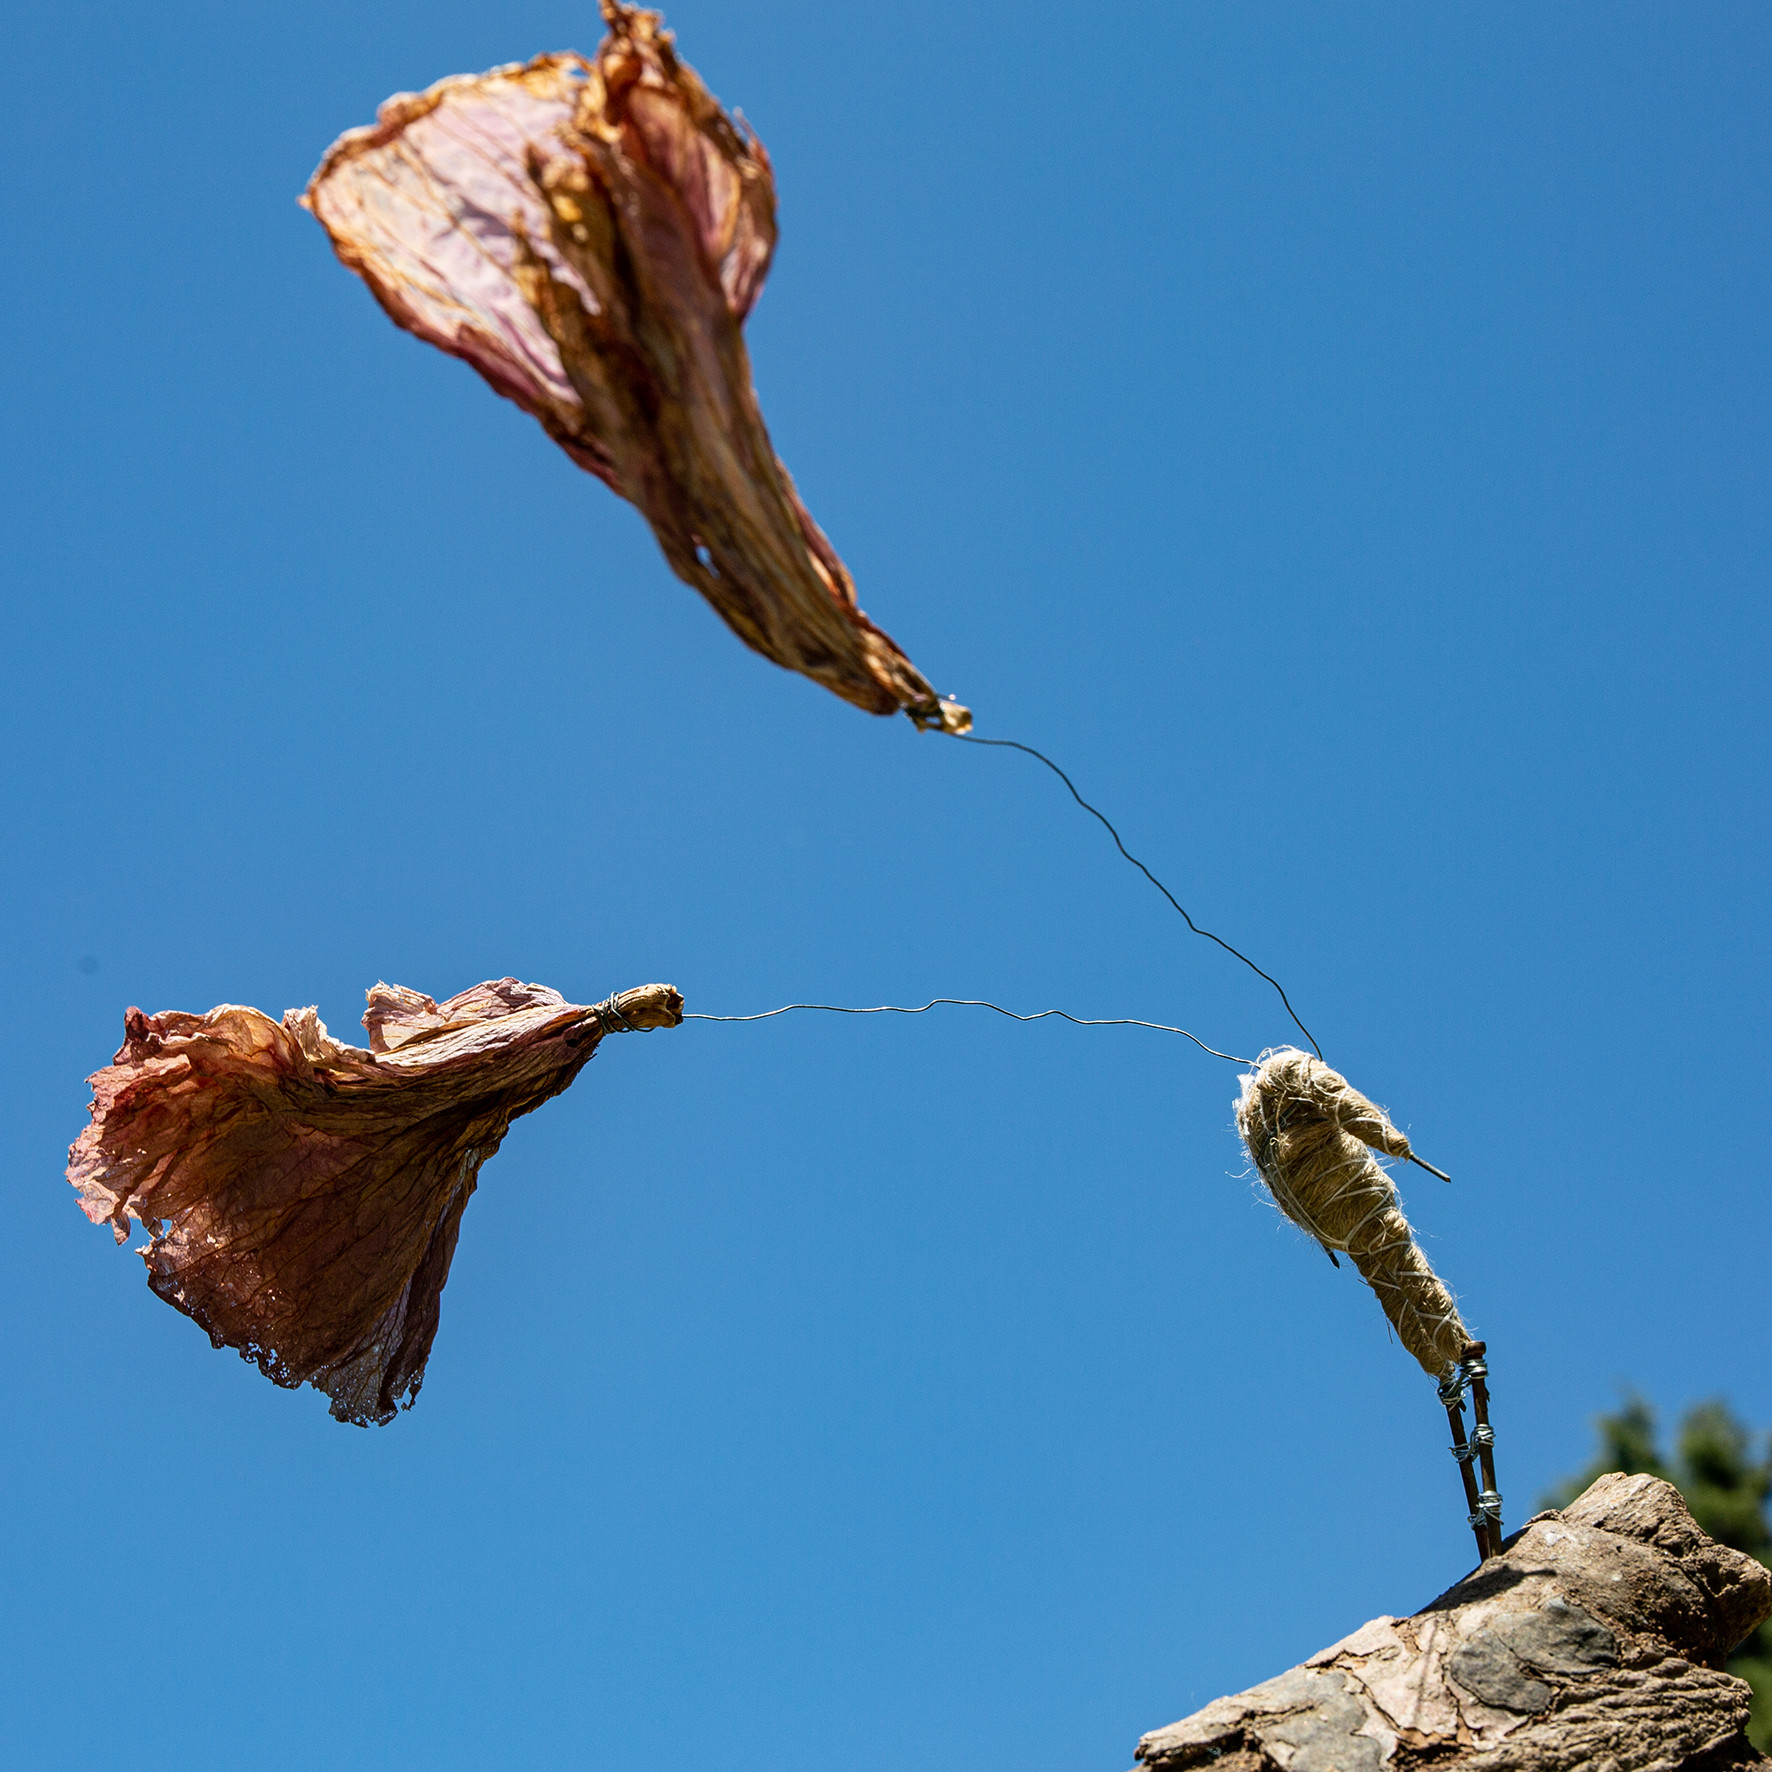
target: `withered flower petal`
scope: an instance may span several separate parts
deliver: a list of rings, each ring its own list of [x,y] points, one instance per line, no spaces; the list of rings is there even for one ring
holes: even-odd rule
[[[776,241],[774,176],[765,149],[739,118],[729,117],[677,53],[657,14],[603,0],[609,32],[594,59],[552,54],[388,99],[373,126],[348,132],[328,151],[302,199],[326,228],[342,262],[361,276],[395,323],[472,364],[492,386],[531,413],[574,459],[643,511],[676,575],[698,589],[746,645],[873,713],[907,712],[919,724],[966,731],[968,711],[939,697],[891,639],[859,609],[851,575],[806,509],[771,444],[756,397],[741,325],[760,291]]]
[[[288,1011],[279,1024],[255,1009],[223,1004],[207,1014],[126,1012],[124,1046],[93,1078],[92,1123],[71,1148],[68,1175],[90,1220],[110,1223],[120,1244],[136,1219],[152,1234],[143,1254],[152,1290],[285,1387],[309,1382],[331,1398],[334,1417],[361,1425],[385,1422],[420,1389],[464,1206],[510,1122],[571,1085],[607,1030],[677,1026],[683,1000],[671,986],[645,985],[590,1008],[569,1003],[556,992],[508,978],[479,985],[440,1005],[420,993],[379,983],[369,994],[367,1051],[332,1040],[313,1008]]]

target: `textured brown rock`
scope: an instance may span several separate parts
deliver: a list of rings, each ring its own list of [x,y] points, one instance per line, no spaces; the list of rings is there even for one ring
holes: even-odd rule
[[[1772,1575],[1760,1564],[1705,1537],[1673,1486],[1654,1477],[1603,1476],[1570,1508],[1538,1515],[1504,1550],[1412,1618],[1377,1618],[1294,1669],[1143,1737],[1136,1758],[1155,1772],[1209,1765],[1221,1772],[1401,1772],[1428,1766],[1485,1772],[1719,1772],[1726,1768],[1772,1765],[1745,1741],[1750,1688],[1721,1669],[1726,1654],[1772,1609]]]

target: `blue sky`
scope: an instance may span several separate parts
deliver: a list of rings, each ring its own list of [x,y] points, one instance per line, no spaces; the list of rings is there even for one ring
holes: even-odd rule
[[[732,1768],[1120,1767],[1140,1732],[1291,1663],[1372,1615],[1420,1606],[1470,1560],[1443,1415],[1368,1296],[1256,1197],[1231,1128],[1234,1070],[1167,1036],[940,1012],[915,1021],[802,1016],[611,1042],[570,1094],[514,1127],[470,1208],[419,1407],[365,1434],[209,1345],[78,1212],[60,1170],[125,1009],[314,1004],[346,1036],[378,977],[442,995],[508,972],[590,998],[664,978],[706,1012],[960,996],[1180,1023],[1237,1052],[1289,1033],[1266,987],[1185,929],[1036,764],[869,718],[746,652],[664,567],[642,523],[459,366],[393,330],[293,200],[325,146],[390,92],[598,36],[587,6],[70,4],[10,14],[6,299],[0,1029],[10,1210],[0,1680],[14,1765],[636,1769],[687,1754]],[[684,52],[775,157],[784,239],[748,336],[774,438],[877,618],[983,731],[1049,749],[1195,913],[1283,979],[1329,1055],[1457,1179],[1400,1178],[1430,1251],[1491,1346],[1508,1520],[1590,1452],[1589,1418],[1632,1382],[1670,1411],[1713,1392],[1772,1422],[1766,1343],[1767,645],[1770,20],[1763,6],[1050,5],[688,0],[670,12]]]

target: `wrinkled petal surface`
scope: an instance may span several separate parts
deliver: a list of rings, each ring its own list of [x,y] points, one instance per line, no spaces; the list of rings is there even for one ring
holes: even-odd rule
[[[675,50],[657,15],[605,0],[610,31],[594,60],[555,54],[388,100],[375,126],[349,132],[328,152],[303,199],[396,323],[472,363],[493,387],[530,411],[571,455],[645,513],[673,570],[701,593],[748,646],[873,713],[909,712],[919,723],[966,730],[967,711],[940,699],[892,640],[861,612],[851,578],[773,451],[756,398],[741,328],[765,277],[776,239],[774,176],[761,142],[723,110]]]
[[[376,125],[348,132],[329,150],[304,200],[326,227],[341,260],[359,274],[397,325],[472,364],[495,389],[530,412],[583,465],[615,485],[606,455],[585,426],[581,405],[560,363],[559,352],[512,276],[521,248],[552,262],[557,274],[570,278],[549,241],[549,213],[528,173],[529,150],[570,122],[589,71],[582,57],[566,54],[443,81],[421,94],[398,94],[381,105]]]
[[[360,1424],[385,1421],[418,1393],[463,1212],[483,1162],[496,1150],[510,1122],[570,1085],[611,1024],[608,1012],[572,1004],[547,988],[500,979],[439,1004],[417,992],[379,984],[368,996],[369,1050],[332,1040],[313,1008],[288,1011],[279,1023],[255,1009],[224,1004],[207,1014],[127,1012],[125,1042],[110,1065],[93,1076],[92,1123],[71,1149],[68,1174],[90,1219],[111,1224],[120,1243],[136,1219],[152,1233],[143,1254],[152,1290],[284,1386],[310,1382],[330,1397],[335,1417]],[[669,986],[648,986],[613,999],[633,1027],[676,1025],[682,1000]]]

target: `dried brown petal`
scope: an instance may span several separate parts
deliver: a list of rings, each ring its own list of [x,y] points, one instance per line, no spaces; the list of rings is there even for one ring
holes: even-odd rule
[[[609,32],[594,61],[562,53],[387,100],[374,127],[349,131],[327,153],[304,197],[348,267],[359,273],[396,324],[472,363],[492,386],[531,412],[574,459],[643,511],[675,573],[702,593],[746,645],[873,713],[907,712],[920,724],[966,731],[967,710],[940,699],[897,646],[858,609],[853,581],[773,451],[757,401],[741,327],[761,287],[776,240],[773,174],[761,142],[714,101],[652,13],[604,0]]]
[[[568,1003],[555,991],[506,979],[478,985],[440,1005],[419,993],[379,983],[369,994],[367,1051],[332,1040],[313,1008],[287,1011],[280,1024],[257,1010],[224,1004],[205,1015],[126,1013],[126,1040],[110,1065],[93,1076],[92,1123],[71,1149],[68,1174],[90,1219],[111,1224],[120,1243],[136,1218],[153,1234],[143,1253],[152,1290],[286,1387],[310,1382],[331,1397],[333,1416],[362,1425],[386,1421],[418,1394],[464,1206],[511,1121],[567,1088],[609,1028],[677,1026],[683,1000],[671,986],[647,985],[592,1009]]]

